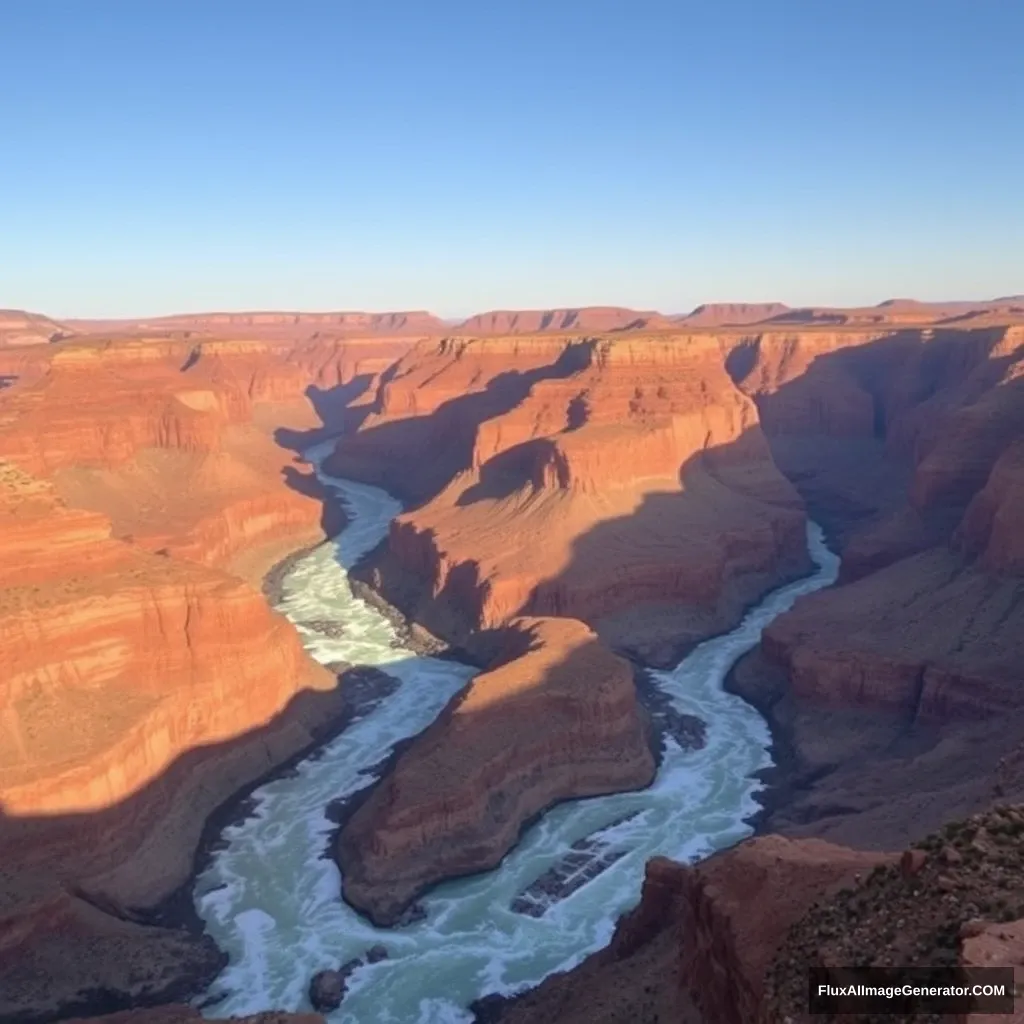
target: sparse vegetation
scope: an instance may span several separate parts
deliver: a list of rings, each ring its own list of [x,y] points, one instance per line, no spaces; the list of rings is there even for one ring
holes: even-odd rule
[[[767,974],[767,999],[782,1019],[799,1012],[805,1007],[808,966],[816,962],[873,967],[927,966],[959,962],[962,937],[984,923],[1008,922],[1024,917],[1024,806],[1000,806],[962,821],[952,822],[914,845],[901,866],[876,867],[854,888],[845,889],[817,904],[793,927]],[[913,1021],[923,1024],[931,1018],[918,1016]]]

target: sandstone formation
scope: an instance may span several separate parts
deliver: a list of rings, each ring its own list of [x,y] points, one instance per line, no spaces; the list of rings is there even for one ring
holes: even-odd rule
[[[692,868],[661,857],[649,861],[639,904],[618,922],[611,944],[566,974],[553,976],[532,992],[496,1006],[492,1014],[481,1018],[508,1024],[540,1024],[544,1021],[656,1024],[667,1021],[690,1024],[781,1024],[781,1019],[764,1015],[765,976],[789,928],[801,919],[818,900],[864,876],[877,865],[891,862],[896,855],[865,854],[813,840],[795,842],[773,836],[747,841]]]
[[[355,437],[343,439],[328,465],[333,471],[401,490],[422,504],[394,521],[387,550],[364,570],[367,578],[408,614],[458,643],[473,629],[497,627],[517,614],[563,615],[583,619],[607,642],[656,664],[672,663],[689,644],[734,624],[749,601],[808,568],[801,502],[773,462],[753,404],[729,379],[717,338],[698,335],[564,341],[542,338],[448,340],[420,345],[405,357],[381,388],[375,410]]]
[[[1020,940],[1024,907],[1020,881],[1024,863],[1024,808],[1005,806],[961,821],[953,821],[904,852],[899,863],[876,867],[859,885],[820,899],[785,936],[767,977],[766,1010],[769,1022],[791,1016],[802,1024],[813,1019],[801,1012],[806,1006],[806,974],[809,963],[832,969],[852,964],[881,967],[950,966],[1021,966]],[[972,1015],[965,1020],[1020,1019],[1016,1017]],[[895,1020],[940,1020],[938,1016],[899,1016]]]
[[[443,322],[425,311],[405,311],[381,313],[355,312],[329,312],[321,313],[266,311],[186,314],[134,319],[71,319],[64,322],[67,328],[81,334],[114,333],[164,335],[183,332],[205,336],[275,336],[296,340],[306,338],[315,332],[349,336],[383,335],[388,336],[425,335],[443,333],[445,329]]]
[[[801,786],[813,778],[814,787],[771,815],[767,826],[800,835],[819,835],[854,844],[901,845],[940,825],[950,814],[969,814],[990,800],[994,766],[1013,751],[1024,710],[1019,684],[1024,627],[1018,529],[1022,437],[1021,373],[1024,368],[1024,326],[886,332],[812,355],[808,339],[757,338],[746,352],[737,377],[758,402],[775,457],[798,485],[812,515],[826,523],[843,556],[842,586],[807,597],[768,627],[760,651],[749,656],[734,675],[734,686],[769,715],[790,753],[790,772]],[[1007,794],[1024,793],[1020,774],[1007,779]]]
[[[1024,916],[1014,921],[1005,923],[988,923],[975,935],[968,936],[961,944],[961,963],[968,968],[1010,967],[1013,971],[1014,982],[1020,992],[1024,992]],[[1020,996],[1017,996],[1014,1013],[994,1018],[1004,1020],[1006,1024],[1024,1024],[1024,1007]],[[989,1024],[993,1019],[992,1014],[967,1014],[958,1024]]]
[[[532,334],[544,332],[580,332],[599,333],[632,329],[647,329],[672,328],[672,322],[660,314],[651,311],[643,312],[621,307],[583,307],[577,308],[538,310],[500,310],[477,314],[462,322],[456,329],[458,333],[472,336],[487,335]]]
[[[892,856],[857,852],[814,840],[795,843],[773,835],[747,842],[688,871],[682,886],[680,930],[683,936],[680,980],[706,1021],[721,1024],[743,1024],[772,1019],[763,1013],[765,974],[790,927],[800,920],[811,906],[840,887],[851,884],[871,870],[892,860]],[[806,967],[803,979],[806,991]]]
[[[395,765],[342,831],[337,846],[346,899],[381,924],[393,924],[417,894],[437,880],[495,867],[516,841],[524,824],[544,809],[563,800],[641,787],[651,782],[655,771],[648,732],[637,702],[630,664],[609,652],[585,625],[570,619],[516,619],[501,638],[492,665],[476,677],[440,717],[399,756]]]
[[[67,327],[45,316],[18,310],[0,310],[0,348],[31,345],[44,345],[59,339],[70,332]]]
[[[714,303],[698,305],[690,314],[672,318],[677,323],[686,327],[724,327],[756,323],[762,322],[789,312],[789,308],[784,304],[776,302],[765,303]]]
[[[227,797],[311,744],[343,714],[336,677],[308,659],[293,628],[271,610],[254,582],[283,551],[318,540],[338,524],[325,521],[322,496],[304,467],[273,436],[282,424],[299,433],[328,427],[302,394],[310,380],[321,380],[325,393],[344,385],[359,357],[328,343],[293,357],[292,346],[265,341],[86,340],[56,344],[0,397],[0,881],[0,1016],[37,1019],[191,996],[220,970],[220,953],[186,933],[142,926],[148,912],[186,881],[205,820]]]

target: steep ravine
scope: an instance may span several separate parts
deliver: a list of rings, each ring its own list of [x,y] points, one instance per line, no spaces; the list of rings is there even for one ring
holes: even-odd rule
[[[542,816],[494,871],[439,884],[422,898],[411,923],[391,929],[375,928],[339,899],[338,869],[326,855],[334,825],[324,811],[333,802],[366,787],[395,744],[427,727],[474,671],[453,661],[419,657],[402,648],[391,623],[351,593],[345,570],[382,538],[399,503],[374,487],[324,478],[348,506],[349,524],[338,540],[299,559],[281,582],[280,610],[296,624],[310,653],[321,663],[375,666],[397,681],[398,688],[307,761],[256,791],[249,818],[224,830],[223,843],[195,884],[196,909],[231,962],[209,991],[208,1017],[304,1007],[310,975],[362,955],[371,945],[384,945],[389,958],[356,970],[336,1020],[356,1023],[469,1021],[470,1002],[488,993],[511,993],[568,968],[609,941],[617,918],[636,903],[647,860],[658,853],[688,862],[732,845],[752,831],[746,820],[756,811],[754,774],[769,765],[767,727],[753,708],[721,688],[726,673],[739,654],[755,645],[764,627],[800,595],[833,582],[838,565],[813,525],[809,534],[811,553],[820,567],[814,576],[772,592],[732,632],[701,644],[673,670],[651,673],[655,687],[676,711],[707,722],[705,747],[686,751],[667,738],[657,778],[648,789],[562,804]],[[550,881],[581,851],[596,851],[594,875],[563,898],[552,901]]]

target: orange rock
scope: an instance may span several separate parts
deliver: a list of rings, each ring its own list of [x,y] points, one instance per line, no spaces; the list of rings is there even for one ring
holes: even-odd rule
[[[766,303],[714,303],[698,305],[691,313],[673,319],[678,323],[687,327],[720,327],[763,322],[781,316],[789,311],[789,307],[784,304],[776,302]]]
[[[381,924],[392,924],[419,891],[443,878],[493,868],[516,842],[523,824],[544,809],[562,800],[642,787],[652,780],[655,768],[646,727],[637,702],[630,664],[606,650],[590,630],[572,619],[520,619],[512,622],[495,665],[476,677],[435,723],[399,756],[397,763],[342,830],[337,847],[346,898]]]
[[[335,679],[307,659],[295,634],[283,619],[271,613],[259,592],[226,574],[151,554],[114,538],[103,516],[64,508],[50,487],[0,463],[0,520],[5,554],[0,582],[0,805],[8,818],[23,819],[26,827],[5,827],[2,858],[6,863],[55,861],[63,874],[83,880],[91,873],[109,874],[108,891],[136,906],[152,903],[171,890],[187,872],[203,818],[194,816],[182,829],[181,806],[152,806],[147,838],[108,822],[109,835],[98,848],[84,843],[68,816],[115,808],[169,772],[177,758],[193,749],[232,740],[274,721],[306,687],[332,691]],[[202,787],[189,810],[212,809],[233,787],[231,781],[206,778],[197,763],[185,787]],[[308,723],[298,718],[289,726],[299,747],[309,742]],[[222,752],[210,747],[210,771],[215,771]]]
[[[0,310],[0,348],[36,345],[46,345],[70,332],[67,327],[45,316],[18,310]]]
[[[330,470],[392,487],[401,482],[407,495],[431,501],[397,518],[373,580],[400,606],[442,634],[460,637],[469,629],[497,626],[519,613],[568,615],[588,622],[610,641],[658,661],[672,661],[674,649],[735,623],[745,605],[778,582],[807,569],[803,515],[799,499],[773,463],[752,402],[730,382],[715,338],[670,336],[575,342],[543,338],[452,340],[420,346],[407,355],[381,392],[378,415],[367,420],[358,436],[340,442]]]
[[[306,339],[315,331],[348,336],[423,334],[442,333],[445,327],[444,323],[425,311],[408,311],[384,313],[350,312],[317,313],[259,311],[253,312],[183,314],[143,319],[104,320],[88,319],[71,319],[64,322],[66,327],[82,335],[118,333],[133,334],[187,332],[204,336],[233,335]]]
[[[292,344],[226,340],[191,342],[129,339],[51,345],[0,398],[0,897],[0,946],[13,974],[0,980],[12,1000],[21,960],[33,964],[43,990],[28,998],[44,1014],[81,1003],[82,993],[105,987],[124,998],[141,989],[173,995],[183,981],[217,971],[217,952],[187,935],[143,929],[122,918],[157,904],[186,880],[205,820],[231,794],[304,748],[343,712],[336,678],[309,659],[291,625],[271,611],[258,589],[219,568],[248,558],[245,576],[257,581],[275,556],[323,537],[321,501],[291,453],[274,443],[274,428],[315,429],[323,425],[303,397],[310,362],[320,360],[325,390],[343,383],[350,364],[334,342],[303,349],[303,366],[291,364]],[[60,948],[80,966],[45,978]],[[134,949],[129,971],[122,946]]]
[[[681,980],[705,1020],[723,1024],[745,1024],[765,1020],[762,1003],[766,973],[789,928],[818,900],[849,883],[872,867],[894,861],[894,855],[855,851],[816,840],[787,840],[775,835],[749,840],[686,871],[682,885],[680,932],[683,936]]]
[[[457,332],[472,335],[536,334],[540,332],[579,331],[599,333],[629,329],[645,329],[672,328],[672,323],[669,319],[651,311],[643,312],[620,307],[583,307],[578,308],[539,310],[492,311],[475,315],[458,325]]]
[[[956,1024],[986,1024],[993,1021],[1003,1021],[1007,1024],[1024,1024],[1024,918],[1006,923],[988,923],[965,938],[961,946],[961,963],[966,967],[1008,967],[1013,969],[1014,980],[1018,993],[1015,1002],[1015,1011],[1011,1014],[998,1015],[970,1014],[956,1020]]]

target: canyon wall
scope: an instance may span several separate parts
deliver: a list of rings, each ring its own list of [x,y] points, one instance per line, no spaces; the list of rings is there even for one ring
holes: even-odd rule
[[[583,307],[541,310],[498,310],[477,314],[460,323],[457,328],[459,333],[473,336],[486,335],[535,334],[541,332],[579,332],[604,333],[616,331],[640,329],[649,330],[673,327],[670,319],[652,311],[643,312],[621,307]]]
[[[691,643],[734,624],[747,604],[778,583],[806,571],[805,520],[800,498],[776,467],[760,427],[756,407],[728,378],[717,338],[695,335],[562,340],[553,338],[451,339],[420,345],[404,358],[379,392],[376,410],[353,438],[343,438],[328,465],[332,471],[402,490],[419,505],[395,520],[386,550],[362,571],[395,603],[438,633],[461,642],[470,630],[497,627],[516,614],[561,615],[585,620],[609,643],[655,664],[669,664]]]
[[[393,924],[420,891],[443,878],[494,868],[516,841],[525,823],[550,806],[564,800],[642,787],[651,782],[655,769],[648,726],[638,706],[631,665],[608,651],[585,625],[570,619],[527,618],[514,620],[500,639],[496,660],[470,683],[433,725],[415,739],[342,831],[337,846],[346,899],[381,925]]]
[[[477,1020],[506,1024],[538,1024],[556,1019],[571,1024],[664,1024],[783,1024],[783,1018],[773,1015],[766,1001],[766,978],[789,929],[803,918],[815,904],[844,887],[857,885],[877,866],[893,863],[898,855],[862,853],[815,840],[793,841],[771,836],[745,841],[692,867],[659,856],[648,861],[638,906],[619,919],[610,944],[566,973],[552,976],[531,992],[495,1004],[494,1012]]]
[[[271,610],[255,584],[273,560],[339,526],[324,515],[323,496],[306,467],[278,441],[282,426],[301,436],[328,428],[304,393],[319,380],[325,393],[345,387],[365,357],[379,369],[383,348],[345,353],[338,342],[303,346],[257,340],[127,339],[85,339],[51,346],[0,393],[0,780],[0,987],[4,1012],[42,1021],[62,1013],[186,997],[217,973],[221,956],[204,940],[138,923],[187,879],[206,819],[231,795],[311,744],[344,717],[344,697],[334,676],[309,659],[290,624]]]
[[[889,333],[811,357],[779,338],[757,337],[743,355],[739,384],[757,400],[776,459],[793,477],[813,516],[827,522],[843,558],[840,586],[801,599],[767,628],[760,650],[747,657],[734,674],[733,685],[768,715],[788,752],[790,775],[803,781],[792,805],[772,812],[767,826],[796,835],[818,835],[856,845],[905,844],[955,813],[969,814],[993,799],[993,770],[1013,751],[1024,716],[1019,666],[1024,660],[1024,597],[1019,538],[1024,406],[1024,326],[975,327],[973,321],[963,326]],[[1024,779],[1008,779],[1008,795],[1024,793]]]

